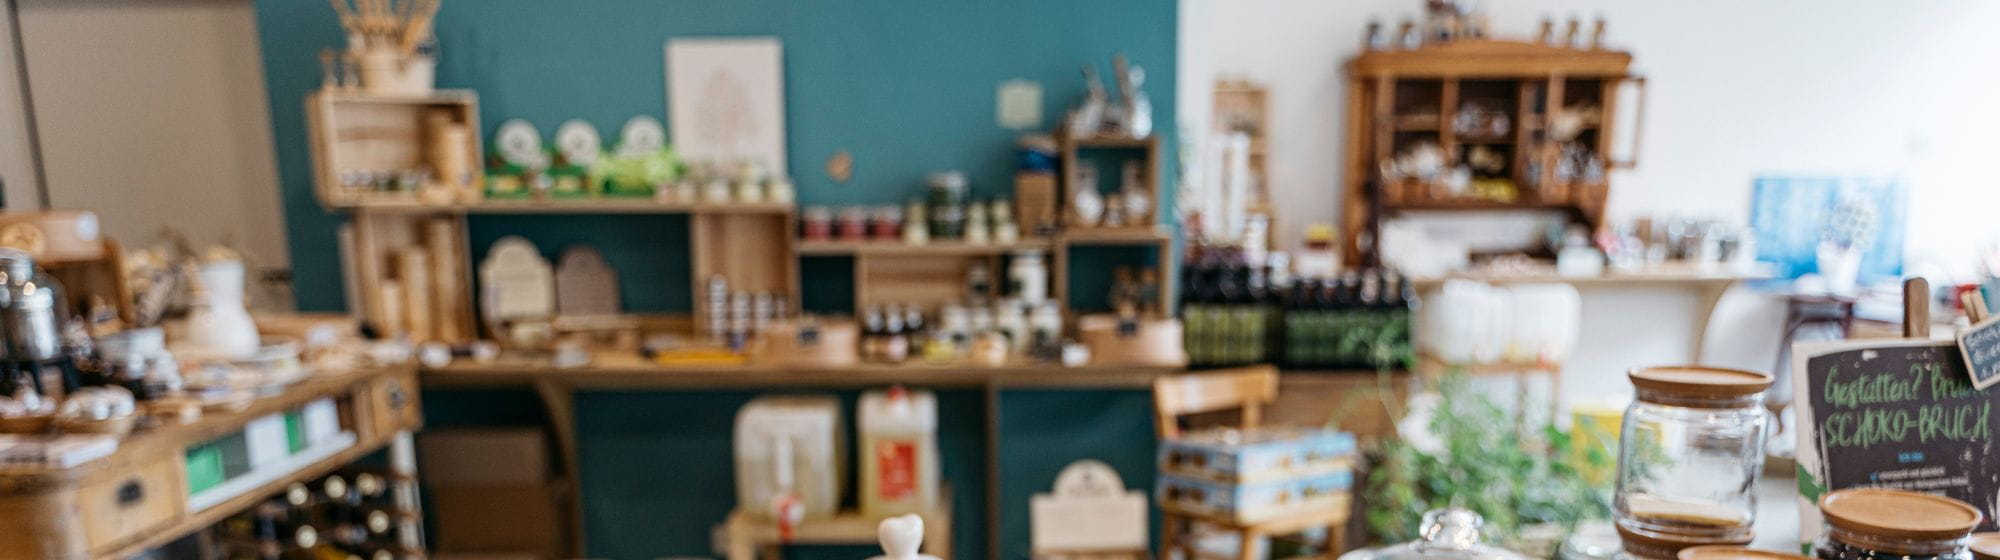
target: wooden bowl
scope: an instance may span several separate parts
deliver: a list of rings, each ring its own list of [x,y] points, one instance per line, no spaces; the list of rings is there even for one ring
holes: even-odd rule
[[[13,434],[38,434],[48,431],[54,419],[54,414],[36,415],[5,418],[0,418],[0,433]]]

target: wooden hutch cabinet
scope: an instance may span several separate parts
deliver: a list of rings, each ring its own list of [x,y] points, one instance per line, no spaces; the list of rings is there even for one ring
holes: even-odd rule
[[[1633,57],[1625,52],[1502,40],[1468,39],[1426,45],[1417,49],[1366,51],[1347,62],[1348,116],[1342,220],[1346,259],[1353,264],[1372,253],[1380,219],[1405,211],[1494,210],[1563,210],[1594,231],[1602,225],[1611,169],[1635,166],[1639,123],[1633,123],[1632,157],[1612,157],[1613,127],[1623,85],[1634,82],[1642,115],[1644,79],[1627,74]],[[1472,172],[1452,176],[1461,165]]]

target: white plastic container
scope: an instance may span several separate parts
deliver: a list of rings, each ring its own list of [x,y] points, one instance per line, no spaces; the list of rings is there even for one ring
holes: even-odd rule
[[[1512,322],[1510,340],[1505,357],[1506,361],[1513,363],[1543,363],[1560,364],[1566,362],[1574,348],[1579,334],[1580,312],[1580,295],[1573,286],[1565,284],[1522,284],[1506,287],[1511,299]]]
[[[937,503],[941,477],[937,445],[937,410],[935,395],[928,391],[909,391],[898,386],[885,391],[870,391],[863,394],[857,407],[860,458],[859,505],[864,516],[879,517],[926,512]]]
[[[736,419],[734,449],[739,507],[758,516],[780,520],[779,506],[801,505],[804,517],[829,516],[837,512],[845,478],[845,431],[838,399],[830,396],[769,396],[753,399],[740,410]]]

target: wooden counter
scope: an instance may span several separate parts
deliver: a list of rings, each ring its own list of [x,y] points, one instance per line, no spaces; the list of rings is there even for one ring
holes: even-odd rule
[[[291,483],[316,478],[387,446],[420,427],[421,419],[413,367],[402,366],[315,376],[286,388],[282,393],[257,400],[241,411],[208,413],[195,422],[158,428],[125,437],[112,455],[69,468],[0,467],[0,526],[0,559],[121,558],[177,540],[267,499]],[[342,433],[352,434],[352,443],[202,507],[191,505],[185,456],[188,449],[242,430],[253,421],[329,398],[336,400]]]
[[[558,369],[541,360],[502,360],[486,363],[462,361],[440,368],[425,368],[421,381],[426,387],[451,388],[530,385],[542,381],[554,381],[576,389],[724,389],[801,387],[818,388],[877,387],[898,384],[938,388],[979,388],[990,384],[1013,388],[1150,388],[1154,377],[1184,371],[1185,368],[1117,365],[1068,368],[1058,365],[1026,362],[989,366],[966,363],[938,364],[915,360],[902,364],[866,363],[836,368],[801,368],[757,363],[697,365],[662,365],[631,354],[599,354],[589,365]]]
[[[1723,265],[1709,266],[1676,263],[1646,267],[1638,270],[1624,271],[1607,268],[1604,274],[1592,276],[1563,276],[1555,273],[1553,267],[1520,273],[1495,273],[1491,272],[1457,273],[1436,277],[1415,278],[1414,282],[1420,292],[1434,290],[1451,280],[1467,280],[1499,285],[1538,283],[1571,285],[1580,291],[1634,289],[1690,291],[1698,298],[1688,362],[1697,363],[1702,360],[1706,331],[1715,309],[1729,289],[1742,282],[1772,278],[1769,268],[1761,265],[1746,270]]]
[[[830,368],[801,368],[755,363],[664,366],[636,355],[607,353],[597,355],[589,365],[558,369],[544,360],[504,359],[486,363],[463,361],[439,368],[424,368],[420,377],[425,389],[532,387],[544,405],[572,498],[566,508],[568,549],[577,556],[584,552],[579,453],[575,413],[576,390],[649,390],[688,391],[741,389],[872,388],[900,384],[926,388],[977,390],[983,394],[985,467],[984,489],[988,520],[1001,518],[999,484],[1000,392],[1017,389],[1118,389],[1148,391],[1157,377],[1188,372],[1186,368],[1103,364],[1070,368],[1044,363],[1011,363],[993,367],[967,363],[937,364],[915,360],[902,364],[863,364]],[[1302,424],[1321,424],[1336,417],[1353,430],[1367,434],[1385,433],[1392,426],[1376,389],[1383,384],[1375,371],[1339,372],[1293,372],[1285,375],[1274,417]],[[999,556],[998,523],[990,523],[987,536],[990,556]],[[1392,383],[1391,398],[1401,398],[1401,385]]]

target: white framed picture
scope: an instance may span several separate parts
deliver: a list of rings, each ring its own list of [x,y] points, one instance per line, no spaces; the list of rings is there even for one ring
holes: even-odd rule
[[[785,173],[787,167],[782,44],[777,37],[671,38],[665,45],[668,111],[673,146],[683,161],[731,164],[748,159],[760,161],[773,172]]]

